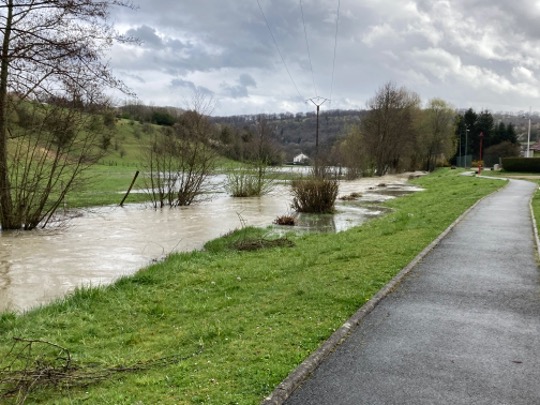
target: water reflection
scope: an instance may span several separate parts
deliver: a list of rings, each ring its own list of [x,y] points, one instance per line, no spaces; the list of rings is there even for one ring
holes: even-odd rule
[[[245,225],[267,227],[279,216],[290,214],[291,197],[288,187],[278,186],[271,194],[258,198],[233,198],[219,192],[213,199],[185,208],[155,210],[143,205],[128,205],[123,208],[109,207],[82,211],[68,222],[45,229],[28,232],[0,232],[0,310],[23,311],[62,296],[81,285],[98,285],[110,283],[122,275],[131,274],[137,270],[173,251],[189,251],[202,248],[205,242]],[[319,216],[303,214],[298,216],[296,230],[316,229],[320,231],[337,232],[359,224],[372,217],[381,214],[382,210],[373,206],[367,207],[361,203],[368,201],[373,189],[356,201],[338,201],[336,214]],[[354,192],[366,192],[375,180],[363,180],[355,182],[345,182],[340,185],[340,194],[345,195]]]

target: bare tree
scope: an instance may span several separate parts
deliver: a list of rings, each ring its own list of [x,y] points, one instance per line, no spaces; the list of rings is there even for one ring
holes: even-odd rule
[[[83,172],[101,156],[102,151],[100,147],[101,135],[105,131],[102,117],[84,112],[78,109],[54,105],[44,105],[36,103],[24,103],[18,105],[13,120],[19,121],[10,132],[8,159],[8,177],[11,188],[9,198],[13,205],[11,216],[14,228],[33,229],[41,223],[44,227],[65,198],[68,192],[81,184]]]
[[[273,140],[271,136],[274,130],[269,124],[266,115],[260,114],[253,126],[251,141],[248,145],[244,158],[245,163],[248,165],[241,169],[233,169],[228,174],[226,189],[232,196],[239,197],[247,197],[260,196],[269,193],[272,189],[274,179],[269,169],[269,166],[276,163],[281,160],[280,152],[280,148]]]
[[[105,52],[116,38],[121,41],[107,20],[111,6],[131,6],[122,0],[25,0],[0,0],[0,31],[3,37],[0,54],[0,222],[2,229],[30,229],[38,225],[34,222],[44,215],[38,212],[41,206],[49,215],[58,207],[60,199],[69,191],[80,171],[76,169],[67,178],[65,169],[74,161],[89,163],[88,147],[94,140],[80,140],[88,127],[84,130],[84,113],[91,113],[89,106],[102,104],[104,100],[102,90],[106,87],[124,88],[122,84],[113,77],[107,64],[102,61]],[[25,108],[34,109],[33,118],[42,123],[34,123],[33,128],[19,129],[14,116]],[[54,101],[54,107],[35,110],[40,103]],[[43,163],[41,169],[35,169],[34,158]],[[30,221],[28,212],[30,205],[35,213]],[[77,119],[67,116],[77,113]],[[34,184],[25,184],[26,179]],[[45,132],[38,131],[40,125]],[[21,167],[28,164],[33,168]],[[60,185],[56,189],[51,184]]]
[[[418,95],[403,88],[399,88],[394,84],[389,82],[379,89],[374,98],[368,102],[369,111],[361,123],[367,154],[373,159],[376,174],[381,176],[391,171],[397,171],[408,164],[402,160],[411,155],[411,150],[414,146],[415,138],[415,119],[419,111],[420,99]]]
[[[212,134],[214,129],[207,115],[202,112],[208,111],[212,103],[197,92],[193,99],[193,109],[187,111],[179,118],[179,122],[172,128],[166,128],[154,138],[147,155],[147,160],[149,172],[149,186],[153,201],[155,207],[172,206],[185,206],[189,205],[204,192],[203,185],[215,166],[216,154],[212,147]]]

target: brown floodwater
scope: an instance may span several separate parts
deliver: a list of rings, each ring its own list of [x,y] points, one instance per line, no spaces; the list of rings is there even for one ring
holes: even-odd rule
[[[292,199],[288,186],[276,186],[272,193],[258,198],[233,198],[222,192],[214,194],[211,198],[188,207],[156,210],[144,205],[128,205],[124,207],[105,207],[78,211],[72,214],[70,219],[56,223],[47,229],[28,232],[22,231],[0,231],[0,311],[10,311],[21,312],[52,301],[64,296],[79,286],[95,286],[109,284],[120,277],[131,274],[172,252],[189,251],[203,248],[204,243],[243,226],[269,227],[278,216],[293,214],[290,207]],[[335,214],[319,216],[313,215],[298,215],[297,226],[286,230],[338,232],[360,224],[372,217],[382,214],[385,210],[376,206],[377,202],[418,190],[406,184],[404,177],[373,178],[340,183],[340,196],[362,193],[360,197],[350,201],[338,200]]]

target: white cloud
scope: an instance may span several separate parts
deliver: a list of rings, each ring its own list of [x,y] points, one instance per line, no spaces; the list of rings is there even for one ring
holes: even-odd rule
[[[512,70],[512,75],[516,80],[530,82],[537,82],[536,78],[534,76],[534,72],[531,70],[523,66],[515,66]]]
[[[389,24],[385,23],[383,24],[370,27],[369,31],[365,34],[363,38],[363,42],[370,47],[374,47],[381,43],[389,41],[392,42],[400,42],[401,40],[399,33],[397,33]]]
[[[430,48],[426,49],[416,49],[411,52],[411,58],[418,67],[418,68],[430,74],[434,77],[442,81],[453,76],[454,77],[460,74],[462,67],[462,63],[460,57],[440,48]]]

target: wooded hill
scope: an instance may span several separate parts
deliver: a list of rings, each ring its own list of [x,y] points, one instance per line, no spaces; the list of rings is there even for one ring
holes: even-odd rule
[[[269,114],[222,116],[209,117],[215,128],[213,136],[223,146],[225,155],[233,159],[242,160],[249,156],[254,147],[255,138],[264,137],[267,144],[272,143],[273,163],[291,162],[294,156],[303,153],[311,157],[314,156],[317,130],[317,117],[315,112],[295,113],[286,112]],[[362,119],[369,112],[365,110],[327,110],[321,109],[319,117],[319,146],[321,153],[328,154],[338,139],[343,138],[351,127],[359,124]],[[171,126],[180,121],[184,110],[173,107],[162,107],[138,105],[126,105],[118,109],[118,116],[130,120],[162,126]],[[519,142],[526,143],[528,134],[528,114],[492,113],[494,124],[512,124]],[[531,118],[531,144],[537,140],[540,132],[540,116],[533,114]],[[455,114],[464,114],[466,110],[457,110]]]
[[[212,121],[219,125],[227,125],[242,130],[247,130],[257,125],[258,122],[265,121],[272,137],[282,149],[287,162],[292,161],[293,157],[301,153],[311,156],[315,153],[317,126],[317,117],[315,112],[294,114],[290,113],[271,114],[244,115],[225,117],[213,117]],[[358,124],[367,111],[349,110],[331,110],[319,112],[319,147],[321,151],[329,152],[337,139],[344,136],[348,127]]]

